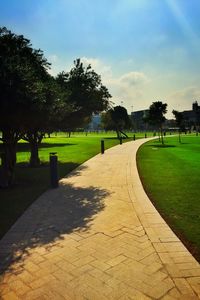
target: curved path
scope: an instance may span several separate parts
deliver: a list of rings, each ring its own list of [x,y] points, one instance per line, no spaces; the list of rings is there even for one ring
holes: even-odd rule
[[[200,299],[200,266],[170,229],[151,203],[143,190],[137,171],[135,158],[137,149],[145,140],[139,140],[114,147],[106,151],[104,155],[99,154],[85,163],[61,181],[59,189],[47,191],[35,202],[15,224],[0,242],[0,259],[2,275],[1,280],[1,299],[39,299],[78,299],[98,300],[111,299],[161,299],[165,300],[178,299]]]

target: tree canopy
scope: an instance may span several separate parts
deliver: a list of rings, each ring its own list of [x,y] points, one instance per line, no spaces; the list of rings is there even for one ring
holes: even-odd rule
[[[164,143],[163,136],[163,130],[162,126],[166,119],[164,115],[167,113],[167,104],[162,102],[163,101],[158,101],[154,102],[150,105],[148,114],[146,117],[146,121],[150,122],[149,123],[157,126],[161,134],[161,138],[162,144]]]
[[[179,132],[179,141],[181,144],[181,139],[180,135],[183,125],[184,127],[183,121],[184,123],[184,118],[182,113],[176,110],[173,110],[172,112],[175,118],[176,124],[177,125],[179,129],[178,128]]]
[[[131,122],[126,109],[124,107],[120,106],[115,106],[102,115],[102,124],[105,129],[111,129],[116,131],[118,139],[119,137],[120,139],[121,135],[127,137],[126,133],[124,133],[123,129],[129,129],[131,126]]]
[[[56,81],[60,84],[62,88],[64,93],[66,93],[65,101],[70,107],[69,113],[63,118],[62,127],[68,129],[66,130],[71,130],[75,128],[80,127],[88,121],[89,122],[92,113],[98,113],[108,109],[110,104],[109,100],[111,96],[106,87],[102,84],[100,75],[99,75],[92,69],[91,65],[84,66],[80,59],[74,60],[74,67],[68,72],[60,72],[56,78]]]
[[[14,167],[16,162],[16,146],[19,139],[22,138],[28,141],[30,145],[31,154],[30,165],[37,166],[40,162],[38,154],[38,147],[45,133],[53,130],[66,128],[69,130],[75,128],[88,121],[93,112],[96,113],[105,110],[109,107],[109,100],[111,96],[106,87],[102,84],[100,76],[92,69],[90,65],[84,67],[83,63],[78,59],[74,61],[74,67],[68,72],[62,72],[55,78],[51,76],[48,72],[50,65],[40,49],[33,49],[30,40],[26,39],[23,35],[17,35],[4,27],[0,28],[0,88],[1,92],[0,97],[0,130],[2,134],[1,140],[3,141],[3,167],[0,172],[0,186],[7,186],[12,182],[13,178]]]

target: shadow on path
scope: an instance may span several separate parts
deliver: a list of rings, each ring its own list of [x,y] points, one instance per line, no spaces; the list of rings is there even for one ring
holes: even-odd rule
[[[26,256],[30,254],[31,249],[38,247],[50,248],[58,242],[59,240],[64,239],[64,235],[69,233],[87,230],[90,226],[92,221],[98,212],[104,209],[104,200],[110,194],[106,190],[93,187],[93,186],[86,188],[80,187],[76,187],[70,184],[66,184],[63,182],[58,190],[50,190],[45,193],[37,200],[33,204],[14,225],[11,229],[0,242],[0,274],[7,270],[11,271],[14,264],[18,262],[23,265],[23,262]]]

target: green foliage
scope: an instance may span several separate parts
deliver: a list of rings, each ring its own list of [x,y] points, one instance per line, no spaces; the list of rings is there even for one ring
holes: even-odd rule
[[[131,121],[128,115],[127,111],[124,107],[120,106],[115,106],[115,107],[109,110],[102,116],[102,126],[106,129],[111,130],[111,129],[116,131],[117,133],[118,138],[120,137],[120,133],[126,136],[126,134],[122,131],[125,129],[130,129],[131,125]]]
[[[93,112],[99,112],[108,108],[110,95],[106,87],[102,85],[100,76],[93,71],[90,66],[84,67],[79,58],[74,62],[74,66],[69,73],[60,73],[55,80],[47,71],[50,65],[45,58],[42,51],[33,49],[29,40],[22,35],[17,35],[13,33],[5,28],[0,28],[0,88],[1,92],[0,99],[0,129],[2,132],[2,140],[4,144],[4,150],[5,154],[3,164],[3,170],[0,170],[0,186],[7,186],[11,184],[13,180],[13,176],[16,159],[16,145],[18,140],[22,137],[30,143],[31,156],[30,161],[30,165],[36,167],[40,162],[38,151],[38,147],[44,136],[45,132],[50,132],[57,129],[66,128],[70,130],[77,127],[89,121]]]
[[[22,135],[28,132],[36,134],[42,124],[46,123],[49,116],[47,112],[52,104],[52,100],[50,96],[50,87],[46,84],[50,77],[47,71],[49,64],[43,55],[43,51],[33,49],[29,40],[20,35],[15,34],[5,28],[0,28],[0,88],[1,92],[0,101],[0,129],[2,132],[2,140],[4,144],[4,153],[2,167],[0,171],[0,186],[9,186],[13,181],[14,175],[13,177],[16,158],[16,144]]]
[[[155,101],[157,102],[154,102],[150,105],[148,114],[147,119],[151,124],[154,124],[159,126],[159,127],[163,124],[166,119],[164,116],[167,112],[167,104],[160,101]]]
[[[148,113],[146,117],[145,118],[145,122],[148,122],[149,124],[156,125],[158,128],[161,134],[161,141],[163,145],[164,143],[163,136],[163,132],[162,128],[163,124],[166,119],[164,115],[167,113],[167,104],[160,101],[155,101],[157,102],[154,102],[150,105]]]
[[[102,85],[101,78],[93,69],[92,71],[91,65],[84,67],[83,63],[78,59],[74,61],[74,67],[67,73],[63,72],[59,74],[56,78],[56,80],[60,85],[64,93],[66,93],[65,101],[69,106],[71,110],[63,119],[61,127],[70,131],[75,128],[80,127],[89,122],[91,117],[92,113],[98,113],[105,110],[109,107],[109,100],[111,97],[106,87]]]
[[[49,64],[43,56],[42,50],[33,50],[29,40],[20,35],[15,34],[5,28],[0,28],[0,88],[1,92],[0,105],[0,129],[3,130],[7,129],[24,130],[27,123],[27,116],[32,108],[32,111],[36,110],[36,106],[41,107],[45,101],[44,81],[47,76],[47,71]]]

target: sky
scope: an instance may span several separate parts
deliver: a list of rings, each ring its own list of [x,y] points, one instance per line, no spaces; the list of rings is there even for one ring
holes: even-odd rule
[[[146,109],[155,101],[162,101],[168,104],[168,118],[172,117],[172,110],[190,110],[194,101],[200,101],[200,0],[5,0],[1,0],[0,19],[0,26],[5,26],[16,34],[22,34],[31,41],[34,48],[43,50],[45,57],[52,63],[50,73],[55,76],[62,71],[68,71],[72,68],[74,59],[81,58],[85,65],[90,64],[95,71],[100,74],[104,85],[108,88],[112,96],[112,100],[115,105],[123,105],[129,112]]]

